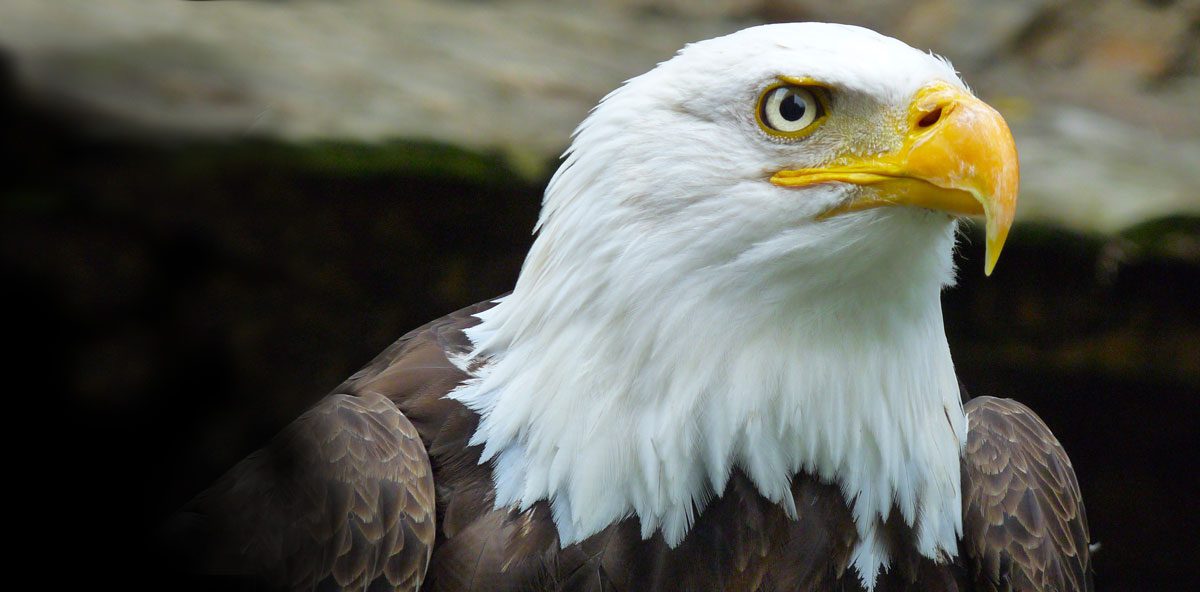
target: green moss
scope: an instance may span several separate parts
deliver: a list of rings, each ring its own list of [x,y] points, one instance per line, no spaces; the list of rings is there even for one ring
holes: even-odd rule
[[[0,191],[0,209],[9,214],[25,213],[30,214],[47,214],[56,212],[62,209],[66,203],[61,197],[52,193],[29,188],[7,189]]]
[[[326,141],[296,144],[256,140],[234,144],[210,144],[192,145],[181,148],[172,160],[177,172],[184,174],[206,174],[239,166],[265,167],[277,171],[313,173],[331,177],[358,178],[377,176],[439,178],[479,185],[492,185],[512,183],[528,184],[530,180],[513,169],[506,158],[498,153],[482,153],[433,142],[409,141],[393,141],[375,144]]]
[[[1140,223],[1122,232],[1121,237],[1134,245],[1142,256],[1178,260],[1200,265],[1200,216],[1186,215],[1174,215]]]

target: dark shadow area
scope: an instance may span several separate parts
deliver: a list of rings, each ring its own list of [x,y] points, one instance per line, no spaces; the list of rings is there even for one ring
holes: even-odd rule
[[[5,74],[0,94],[4,116],[3,149],[10,157],[1,194],[0,260],[15,300],[7,309],[19,330],[13,367],[20,378],[9,396],[18,401],[16,471],[35,514],[32,533],[37,548],[58,550],[70,572],[91,582],[153,587],[164,567],[145,538],[162,519],[403,333],[435,317],[510,290],[530,240],[542,184],[521,179],[498,157],[415,143],[287,145],[258,139],[219,143],[101,137],[82,132],[81,116],[22,100]],[[1043,416],[1075,461],[1095,539],[1104,545],[1095,562],[1100,590],[1192,589],[1196,561],[1193,453],[1200,391],[1199,220],[1175,219],[1136,229],[1120,239],[1103,240],[1019,224],[992,279],[982,277],[980,233],[968,231],[958,287],[945,294],[946,322],[961,378],[973,393],[1019,398]]]

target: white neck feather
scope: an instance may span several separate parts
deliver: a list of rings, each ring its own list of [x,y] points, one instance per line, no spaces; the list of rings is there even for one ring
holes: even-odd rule
[[[961,527],[959,457],[966,430],[958,387],[942,324],[939,291],[949,280],[953,225],[928,212],[871,213],[894,218],[876,226],[890,255],[862,258],[877,263],[822,282],[793,282],[781,268],[749,276],[743,256],[712,273],[669,276],[670,266],[643,262],[639,269],[617,259],[589,274],[555,273],[550,268],[555,236],[544,228],[515,292],[481,316],[482,323],[468,333],[476,347],[475,378],[451,395],[483,416],[472,444],[484,444],[483,461],[493,461],[497,507],[527,508],[538,500],[550,500],[562,545],[578,542],[635,513],[647,538],[660,528],[668,545],[678,544],[711,497],[722,492],[734,466],[744,471],[764,496],[796,515],[789,482],[800,471],[840,485],[856,521],[860,542],[852,561],[869,587],[889,557],[877,530],[894,506],[916,531],[919,552],[936,559],[954,556]],[[879,245],[852,244],[845,249],[872,249]],[[604,276],[629,278],[621,282],[604,281]]]

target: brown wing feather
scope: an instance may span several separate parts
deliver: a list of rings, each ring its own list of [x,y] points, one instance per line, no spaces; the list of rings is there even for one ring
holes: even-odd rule
[[[469,345],[461,330],[478,322],[472,315],[493,305],[487,301],[445,316],[406,334],[272,440],[266,447],[246,458],[192,502],[172,522],[169,535],[209,573],[257,574],[273,585],[294,589],[417,590],[425,579],[436,536],[437,507],[431,455],[441,454],[443,468],[447,461],[443,448],[461,456],[477,418],[458,403],[443,397],[467,376],[447,359]],[[487,484],[475,457],[470,464],[469,481]]]
[[[979,397],[965,404],[969,427],[968,440],[963,460],[963,552],[978,586],[981,590],[1045,591],[1068,592],[1092,590],[1088,527],[1083,502],[1070,460],[1047,426],[1029,408],[1013,400]]]
[[[386,397],[368,393],[358,397],[338,393],[327,397],[287,427],[264,448],[243,460],[186,508],[206,533],[207,571],[257,574],[271,583],[291,589],[371,589],[417,591],[424,577],[434,540],[434,488],[428,456],[415,428]]]

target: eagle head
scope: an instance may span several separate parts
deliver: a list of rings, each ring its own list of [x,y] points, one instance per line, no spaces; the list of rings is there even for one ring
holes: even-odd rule
[[[673,58],[609,94],[578,129],[566,160],[550,185],[539,225],[544,235],[568,234],[602,256],[636,258],[687,268],[720,269],[751,263],[765,279],[763,265],[785,271],[821,272],[824,266],[847,274],[847,265],[877,273],[871,262],[903,268],[906,251],[890,239],[902,231],[919,245],[963,215],[987,216],[986,273],[991,274],[1012,221],[1019,184],[1014,139],[999,113],[972,95],[946,60],[863,28],[817,23],[765,25],[690,45]]]

